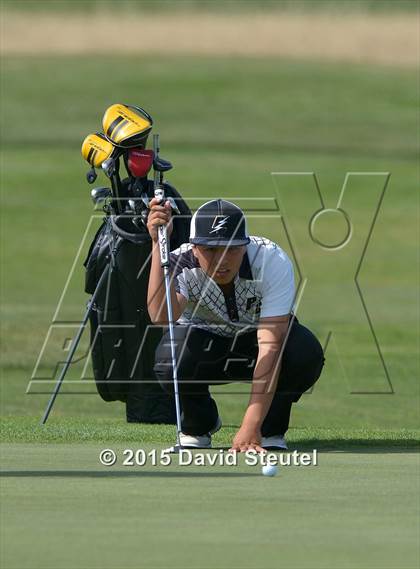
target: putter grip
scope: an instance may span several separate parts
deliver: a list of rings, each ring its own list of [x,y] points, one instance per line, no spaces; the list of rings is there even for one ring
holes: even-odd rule
[[[167,231],[166,226],[158,226],[158,238],[160,253],[161,267],[169,267],[169,249],[168,244]]]
[[[161,266],[164,267],[169,267],[169,252],[167,231],[166,226],[163,225],[158,227],[158,239],[160,252]],[[157,187],[154,192],[155,196],[160,202],[160,203],[164,203],[165,199],[163,188]]]

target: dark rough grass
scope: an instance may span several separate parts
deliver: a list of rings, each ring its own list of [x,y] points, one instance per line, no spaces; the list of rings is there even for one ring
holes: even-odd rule
[[[121,420],[103,419],[60,418],[56,419],[51,418],[46,425],[40,425],[40,418],[30,417],[4,417],[1,421],[1,442],[42,443],[65,443],[86,441],[93,442],[116,442],[158,444],[165,443],[172,444],[175,436],[175,427],[168,425],[127,424]],[[401,448],[414,448],[419,446],[420,438],[420,430],[410,429],[389,430],[381,429],[348,429],[338,428],[334,429],[312,428],[291,429],[288,434],[288,440],[291,447],[299,447],[332,448],[338,450],[357,447],[364,448],[375,447],[396,449]],[[226,446],[230,444],[237,429],[236,425],[227,425],[218,433],[213,438],[215,446]]]

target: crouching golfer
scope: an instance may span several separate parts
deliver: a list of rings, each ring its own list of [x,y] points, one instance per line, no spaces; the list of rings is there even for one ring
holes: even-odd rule
[[[190,240],[171,253],[171,289],[180,401],[182,409],[181,445],[186,447],[211,448],[211,435],[221,428],[221,422],[216,404],[209,391],[209,385],[246,381],[251,382],[251,394],[241,425],[232,442],[232,450],[238,451],[287,448],[284,436],[288,428],[292,404],[319,379],[324,361],[321,345],[312,333],[298,322],[292,311],[295,292],[292,262],[277,244],[263,237],[248,236],[245,217],[241,209],[229,201],[218,199],[203,204],[192,217]],[[148,219],[148,229],[153,242],[152,259],[148,291],[148,310],[153,324],[168,324],[163,273],[161,266],[157,232],[158,225],[168,224],[168,234],[171,230],[171,213],[169,201],[162,205],[153,198]],[[173,392],[170,340],[168,331],[157,346],[154,370],[163,388]]]

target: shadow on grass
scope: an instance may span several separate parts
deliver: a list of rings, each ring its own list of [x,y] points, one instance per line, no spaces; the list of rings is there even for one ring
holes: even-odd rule
[[[288,442],[288,450],[283,452],[291,452],[295,451],[302,452],[311,452],[315,449],[320,453],[354,453],[358,454],[363,453],[381,454],[408,453],[419,453],[420,449],[420,443],[412,440],[406,441],[384,440],[372,439],[353,439],[355,440],[344,439],[326,440],[314,439],[313,441],[307,440],[300,442]],[[213,446],[212,450],[229,450],[230,446]],[[273,448],[268,450],[273,453]]]
[[[50,471],[34,470],[25,471],[17,470],[6,471],[0,472],[0,478],[6,478],[21,477],[26,478],[35,477],[48,478],[63,477],[86,478],[120,478],[140,477],[163,478],[207,478],[254,477],[261,477],[261,473],[252,472],[248,473],[238,472],[211,472],[207,470],[204,472],[189,472],[183,471],[179,472],[163,471],[93,471],[67,470],[54,470]]]

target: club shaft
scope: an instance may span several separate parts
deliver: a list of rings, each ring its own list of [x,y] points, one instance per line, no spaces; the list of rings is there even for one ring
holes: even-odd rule
[[[169,244],[166,226],[158,226],[158,240],[161,264],[164,272],[165,291],[169,329],[170,344],[173,375],[173,384],[175,403],[177,432],[176,435],[176,442],[179,449],[181,446],[180,442],[181,424],[181,412],[177,372],[176,350],[175,345],[174,331],[173,310],[171,296],[169,258]],[[154,177],[154,196],[159,199],[162,205],[165,203],[165,196],[162,175],[155,168]],[[159,134],[153,134],[153,142],[154,154],[157,159],[159,153]]]
[[[170,283],[170,276],[169,267],[165,266],[164,269],[165,287],[168,318],[169,326],[169,332],[171,351],[171,355],[173,375],[173,383],[175,403],[177,430],[177,443],[180,447],[181,418],[181,414],[177,370],[176,352],[175,345],[174,331],[173,314],[171,294]]]

